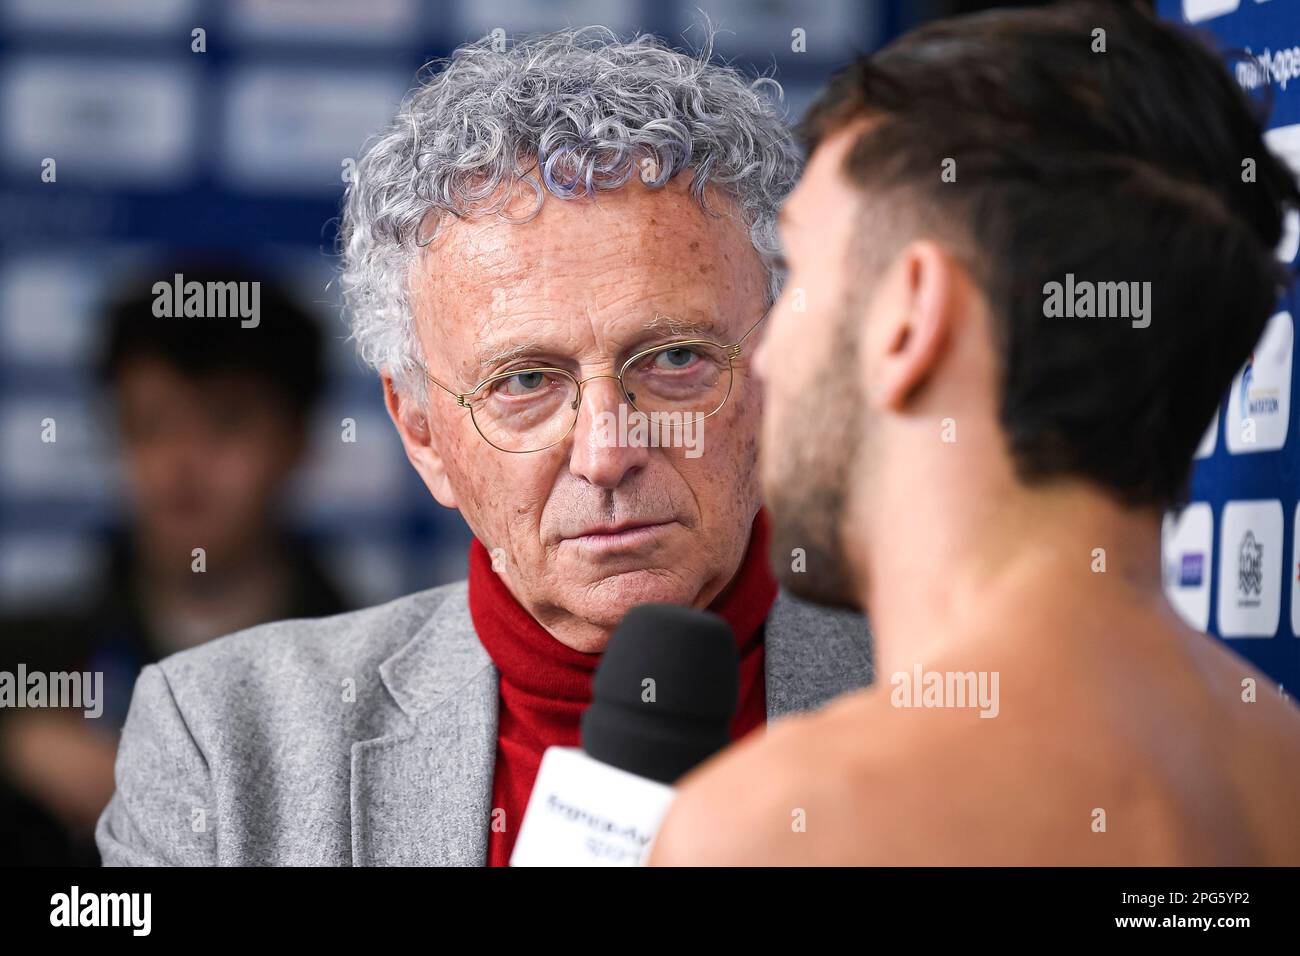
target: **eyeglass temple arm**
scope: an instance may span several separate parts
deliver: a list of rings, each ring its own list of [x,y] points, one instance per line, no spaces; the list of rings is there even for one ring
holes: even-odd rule
[[[738,357],[745,342],[750,336],[767,318],[770,312],[765,312],[751,328],[735,343],[730,348],[731,357],[734,358]]]
[[[459,406],[464,407],[468,407],[467,399],[468,395],[464,393],[460,393],[455,391],[441,382],[436,378],[422,364],[419,366],[427,379],[435,385],[456,399]]]

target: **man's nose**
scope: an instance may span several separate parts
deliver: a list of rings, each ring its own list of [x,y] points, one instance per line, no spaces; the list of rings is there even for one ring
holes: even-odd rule
[[[644,466],[650,457],[646,442],[630,443],[629,438],[637,438],[634,428],[637,414],[630,406],[620,416],[620,407],[627,403],[615,376],[603,375],[589,378],[583,386],[578,419],[575,425],[570,464],[571,473],[599,487],[615,488],[633,471]]]

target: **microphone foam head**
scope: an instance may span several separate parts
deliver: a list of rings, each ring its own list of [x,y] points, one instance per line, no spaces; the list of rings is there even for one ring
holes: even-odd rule
[[[736,645],[732,629],[723,619],[709,612],[668,604],[645,604],[631,609],[615,630],[594,676],[593,702],[582,719],[582,747],[591,758],[646,778],[671,783],[729,743],[731,722],[736,710],[739,678]]]

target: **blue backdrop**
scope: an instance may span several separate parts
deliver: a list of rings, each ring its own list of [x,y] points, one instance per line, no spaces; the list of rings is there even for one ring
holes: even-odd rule
[[[230,248],[277,266],[304,300],[314,306],[331,345],[330,387],[316,424],[311,458],[290,498],[296,525],[318,542],[331,569],[357,604],[373,603],[464,576],[468,531],[457,514],[438,507],[407,463],[382,406],[377,378],[359,366],[344,329],[334,284],[334,233],[345,168],[367,136],[387,121],[422,63],[499,28],[514,36],[576,24],[602,23],[622,33],[646,29],[680,46],[699,42],[702,13],[718,27],[717,52],[750,74],[772,73],[785,85],[788,114],[796,119],[825,77],[855,51],[879,45],[893,5],[850,0],[449,0],[0,0],[0,203],[6,228],[0,231],[0,613],[74,604],[102,560],[99,530],[120,520],[122,496],[111,416],[86,374],[98,348],[100,304],[118,277],[179,247]],[[58,421],[58,443],[41,443],[41,423],[47,416]],[[356,443],[340,443],[340,421],[356,420]],[[41,181],[42,163],[57,160],[57,181]],[[807,34],[802,48],[791,44],[794,26]],[[205,30],[203,50],[195,51],[195,29]]]
[[[1284,686],[1291,695],[1300,684],[1300,443],[1297,437],[1295,355],[1296,286],[1281,300],[1256,350],[1234,380],[1199,450],[1189,506],[1165,519],[1163,551],[1165,588],[1172,602],[1193,625],[1218,636]],[[1254,95],[1271,104],[1267,136],[1271,149],[1300,171],[1300,3],[1284,0],[1160,0],[1158,12],[1204,34],[1233,60],[1237,80]],[[1292,216],[1278,255],[1294,264],[1300,229]]]

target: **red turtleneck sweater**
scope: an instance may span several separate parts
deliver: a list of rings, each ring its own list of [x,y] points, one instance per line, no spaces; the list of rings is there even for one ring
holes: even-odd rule
[[[476,538],[471,544],[469,562],[469,608],[478,637],[499,671],[499,720],[492,807],[505,809],[505,829],[489,829],[488,865],[507,866],[545,748],[552,746],[580,746],[580,719],[591,700],[591,684],[600,655],[578,652],[557,641],[520,606],[493,568],[487,549]],[[738,708],[730,731],[734,741],[765,722],[763,626],[778,589],[767,562],[768,532],[766,515],[760,511],[754,522],[749,546],[733,583],[710,609],[728,621],[738,640],[740,674]]]

